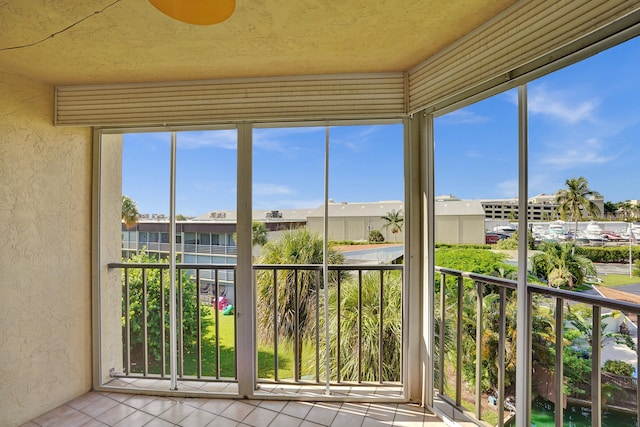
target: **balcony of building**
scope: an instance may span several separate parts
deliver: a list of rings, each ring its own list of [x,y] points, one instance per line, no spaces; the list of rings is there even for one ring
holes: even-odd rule
[[[564,341],[555,337],[575,319],[569,312],[579,304],[591,333],[592,354],[584,354],[581,366],[590,366],[590,379],[572,388],[597,427],[614,401],[638,414],[637,382],[630,385],[602,374],[603,319],[616,309],[637,323],[638,305],[532,285],[523,266],[512,280],[437,265],[435,245],[440,231],[460,243],[485,234],[468,223],[483,215],[458,215],[456,221],[438,222],[437,211],[458,209],[451,202],[436,203],[436,182],[462,177],[470,187],[500,168],[511,168],[507,197],[518,199],[518,212],[527,212],[533,166],[529,122],[539,107],[528,95],[528,83],[581,63],[593,75],[588,60],[634,40],[640,35],[640,5],[630,0],[555,1],[549,0],[346,2],[237,2],[233,17],[225,23],[211,26],[190,25],[164,16],[148,2],[113,1],[90,4],[64,0],[9,2],[0,7],[0,210],[3,240],[0,252],[0,344],[0,424],[5,425],[299,425],[415,425],[472,422],[479,425],[528,424],[534,408],[531,397],[569,395],[562,380]],[[329,132],[348,125],[397,125],[405,228],[401,240],[405,263],[399,266],[343,265],[275,266],[254,263],[251,236],[255,153],[261,131],[288,127],[325,129],[315,161],[321,171],[332,142]],[[171,138],[192,131],[224,131],[233,136],[221,145],[237,154],[232,160],[206,163],[206,173],[233,164],[234,183],[223,188],[236,195],[237,244],[226,255],[236,257],[233,266],[171,259],[168,264],[127,265],[122,260],[122,151],[124,135],[133,133]],[[281,343],[279,314],[271,323],[259,323],[260,277],[271,277],[273,290],[285,288],[278,275],[301,268],[318,281],[308,336],[292,327],[291,342]],[[365,350],[363,338],[356,332],[346,354],[326,348],[327,341],[341,347],[343,333],[326,335],[327,325],[355,319],[356,331],[364,324],[365,307],[357,304],[348,312],[323,303],[341,299],[338,282],[323,281],[342,269],[356,290],[364,288],[365,277],[378,277],[369,310],[374,345]],[[490,118],[504,126],[494,133],[447,139],[443,123],[481,122],[489,117],[459,110],[502,94],[510,105]],[[611,92],[634,88],[636,64],[610,60],[605,79],[588,81]],[[599,165],[610,157],[583,148],[597,149],[599,139],[570,140],[569,133],[546,142]],[[608,177],[629,188],[635,180],[634,144],[621,146]],[[232,326],[226,349],[218,343],[222,279],[234,285],[236,310],[223,319]],[[394,370],[385,370],[387,312],[396,303],[401,329]],[[477,172],[462,162],[505,134],[510,137]],[[166,277],[170,296],[158,306],[150,306],[149,276]],[[175,161],[151,164],[165,175],[139,177],[142,183],[161,181],[176,186]],[[183,240],[192,255],[214,257],[231,245],[201,245]],[[601,138],[635,121],[622,115],[591,120],[613,124]],[[401,297],[386,297],[387,275],[401,274]],[[597,102],[559,109],[565,125]],[[544,158],[537,178],[567,166],[555,158]],[[178,291],[186,269],[196,288],[191,300]],[[171,241],[157,239],[152,250],[173,255],[179,252]],[[192,305],[196,329],[183,329],[187,301]],[[269,351],[260,354],[259,328],[266,326],[274,338],[264,340]],[[519,266],[527,265],[527,248],[522,241],[516,251]],[[453,148],[455,161],[439,158],[442,146]],[[555,425],[563,425],[564,402],[555,409]],[[470,139],[476,150],[461,150],[457,141]],[[527,230],[527,217],[508,218]],[[327,215],[318,215],[313,226],[326,226]],[[142,250],[137,240],[126,243],[131,252]],[[366,163],[360,156],[343,156],[353,163]],[[348,375],[340,369],[348,362],[356,368]],[[374,373],[363,379],[365,360]],[[634,118],[636,111],[631,102],[624,108]],[[506,151],[512,154],[508,162],[499,157]],[[165,216],[175,225],[176,211]],[[162,324],[157,335],[150,323]],[[370,164],[389,164],[386,157]],[[611,385],[625,391],[616,396]],[[503,183],[485,182],[496,189]]]

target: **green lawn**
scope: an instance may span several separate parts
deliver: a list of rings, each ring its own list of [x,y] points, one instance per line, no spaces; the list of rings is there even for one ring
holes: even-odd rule
[[[235,324],[234,316],[225,316],[220,313],[218,330],[219,334],[220,358],[220,377],[227,378],[235,378],[235,344],[234,340]],[[203,333],[202,358],[202,375],[207,376],[215,376],[216,358],[216,339],[215,310],[207,308],[209,312],[202,320]],[[274,379],[274,351],[272,347],[260,345],[258,349],[258,378]],[[278,359],[279,373],[279,378],[287,378],[292,377],[293,357],[291,348],[281,346],[278,350],[279,355]],[[185,358],[184,365],[184,375],[197,375],[197,364],[196,349],[194,345],[189,353]]]
[[[622,285],[633,284],[640,283],[640,277],[631,277],[631,279],[627,273],[627,275],[615,274],[608,274],[599,277],[604,281],[598,284],[599,286],[610,287],[614,287]]]

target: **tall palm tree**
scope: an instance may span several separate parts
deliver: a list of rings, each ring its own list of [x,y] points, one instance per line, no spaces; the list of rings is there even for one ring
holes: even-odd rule
[[[273,271],[263,270],[257,275],[257,309],[258,337],[264,344],[272,344],[274,339],[274,318],[277,319],[277,339],[291,345],[297,344],[297,373],[301,372],[302,350],[302,342],[312,338],[318,325],[316,325],[316,306],[321,298],[322,280],[316,275],[321,274],[315,270],[278,270],[277,290],[274,289]],[[324,244],[321,236],[304,228],[286,231],[277,240],[265,243],[258,264],[323,264]],[[328,253],[328,264],[343,264],[344,256],[330,247]],[[337,273],[330,275],[330,280],[337,281]],[[277,310],[274,314],[274,299],[277,303]]]
[[[122,197],[122,212],[121,216],[124,221],[126,227],[129,228],[136,224],[139,218],[139,212],[135,201],[128,196],[124,195]]]
[[[578,230],[578,222],[584,218],[584,212],[593,217],[600,215],[600,210],[590,197],[599,196],[599,193],[590,189],[587,180],[582,176],[578,178],[570,178],[565,181],[567,188],[558,190],[555,201],[557,205],[556,212],[558,212],[562,220],[566,220],[568,214],[571,221],[575,221],[575,236]]]
[[[390,228],[392,233],[394,235],[394,239],[397,243],[397,233],[401,231],[403,226],[404,219],[402,216],[402,210],[397,211],[392,209],[386,216],[381,217],[386,223],[381,227],[384,229]]]

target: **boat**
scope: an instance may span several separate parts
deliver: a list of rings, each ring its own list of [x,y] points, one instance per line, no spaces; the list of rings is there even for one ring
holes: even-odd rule
[[[551,241],[563,241],[567,240],[567,236],[566,223],[563,221],[555,221],[550,223],[545,236],[546,240]]]
[[[634,244],[638,242],[639,239],[640,241],[640,224],[636,223],[629,223],[628,227],[626,232],[621,234],[621,238],[627,240],[631,240]]]
[[[618,241],[622,240],[622,236],[619,234],[615,232],[608,230],[603,230],[601,234],[605,237],[606,237],[608,241]]]
[[[499,225],[493,227],[492,231],[501,234],[505,234],[509,235],[513,234],[517,230],[514,226],[510,225]]]
[[[589,243],[593,245],[600,246],[607,242],[607,238],[603,234],[603,230],[601,226],[597,223],[592,221],[587,224],[586,230],[581,235],[587,239],[588,239]]]

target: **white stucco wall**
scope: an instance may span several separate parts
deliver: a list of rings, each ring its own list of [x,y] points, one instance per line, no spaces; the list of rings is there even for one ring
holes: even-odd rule
[[[91,136],[89,129],[53,127],[54,87],[0,71],[0,266],[0,426],[19,425],[89,390],[91,386]]]

